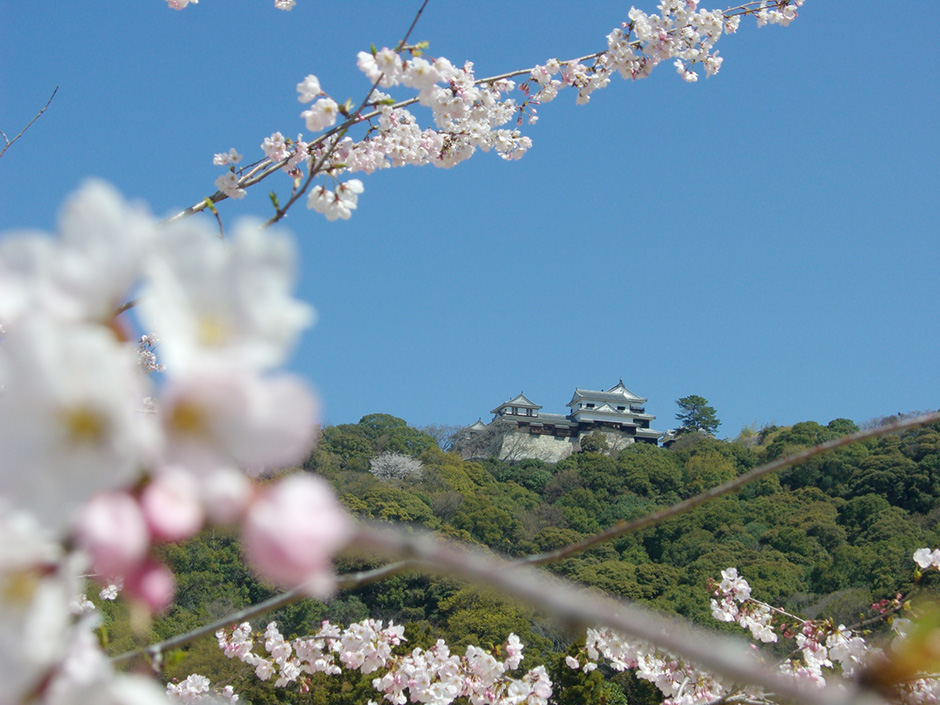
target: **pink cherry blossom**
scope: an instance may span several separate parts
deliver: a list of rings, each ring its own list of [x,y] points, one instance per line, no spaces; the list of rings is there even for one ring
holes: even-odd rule
[[[304,474],[290,476],[267,488],[249,507],[243,527],[243,547],[248,560],[261,576],[282,587],[304,586],[310,594],[323,596],[331,591],[331,556],[348,541],[352,533],[351,521],[340,506],[330,486],[319,478]]]
[[[132,572],[146,557],[150,544],[150,536],[144,514],[138,502],[127,492],[117,491],[97,494],[81,509],[74,529],[80,546],[90,554],[94,571],[106,579],[119,578]]]
[[[239,186],[239,178],[233,171],[227,171],[215,180],[215,184],[216,188],[227,196],[234,199],[242,199],[247,193],[245,189]]]
[[[147,607],[154,612],[160,612],[166,609],[171,603],[175,593],[175,579],[167,567],[149,558],[129,574],[125,576],[125,590],[127,594]]]
[[[158,404],[166,441],[165,464],[176,464],[196,474],[205,475],[219,468],[233,465],[257,474],[269,469],[282,467],[301,461],[312,445],[318,405],[306,385],[296,377],[284,374],[260,375],[245,365],[219,363],[214,366],[195,366],[169,381],[164,388]]]
[[[311,324],[314,312],[309,305],[294,298],[291,293],[295,281],[296,253],[292,240],[284,233],[274,230],[262,231],[258,222],[238,221],[226,241],[220,241],[204,224],[188,221],[167,231],[145,265],[146,282],[138,310],[148,329],[153,331],[161,338],[161,356],[166,360],[169,374],[181,373],[193,365],[213,364],[217,360],[244,363],[258,369],[268,369],[284,362],[302,330]]]
[[[298,100],[303,103],[311,102],[322,94],[321,86],[318,79],[315,75],[309,74],[301,82],[297,84]]]
[[[179,468],[172,467],[157,475],[143,490],[140,499],[141,508],[152,536],[154,540],[174,542],[193,536],[203,525],[205,514],[200,498],[199,484],[193,475]]]

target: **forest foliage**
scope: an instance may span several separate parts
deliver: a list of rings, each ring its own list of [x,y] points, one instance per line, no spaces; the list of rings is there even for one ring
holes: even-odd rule
[[[732,565],[751,582],[755,596],[812,619],[827,616],[850,625],[869,612],[873,602],[913,588],[912,552],[922,546],[940,546],[940,426],[936,425],[850,445],[746,486],[739,494],[717,499],[691,512],[550,565],[547,569],[567,578],[719,630],[737,632],[736,626],[716,623],[709,612],[707,581]],[[642,516],[733,478],[766,461],[857,430],[855,423],[841,418],[824,425],[809,421],[783,428],[769,427],[728,441],[690,433],[669,449],[639,443],[613,455],[584,450],[554,465],[531,459],[513,463],[495,460],[469,461],[441,449],[433,437],[388,414],[371,414],[357,423],[324,428],[316,448],[297,472],[316,473],[332,483],[345,506],[362,519],[428,528],[515,558],[571,544],[617,522]],[[406,624],[407,648],[427,647],[442,637],[456,650],[468,644],[495,646],[515,632],[526,646],[526,666],[542,663],[549,667],[560,703],[660,702],[658,692],[628,674],[572,672],[563,666],[564,655],[577,646],[577,636],[526,606],[455,579],[407,572],[321,602],[306,599],[265,617],[256,628],[274,620],[288,638],[316,632],[321,620],[344,624],[370,617]],[[274,590],[255,579],[242,563],[236,536],[212,529],[185,543],[165,546],[165,557],[179,581],[178,598],[168,613],[153,622],[150,633],[134,632],[120,604],[106,603],[104,630],[112,654],[188,630],[274,595]],[[198,672],[221,684],[232,683],[248,702],[297,702],[297,694],[256,681],[245,665],[226,660],[210,637],[167,656],[167,678]],[[354,675],[315,678],[305,702],[365,704],[370,698],[369,677]],[[385,452],[407,456],[421,463],[421,472],[377,478],[369,464]],[[336,569],[346,572],[377,566],[364,556],[341,556]]]

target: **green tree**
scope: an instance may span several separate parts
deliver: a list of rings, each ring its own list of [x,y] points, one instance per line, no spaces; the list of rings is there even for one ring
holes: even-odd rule
[[[720,424],[720,420],[716,417],[716,410],[710,406],[705,398],[698,395],[691,395],[678,399],[676,402],[681,411],[675,415],[682,424],[682,428],[687,431],[702,431],[709,434],[714,434]]]

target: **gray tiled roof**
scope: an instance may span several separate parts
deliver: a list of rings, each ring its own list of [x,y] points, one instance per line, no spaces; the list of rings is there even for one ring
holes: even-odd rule
[[[580,388],[576,388],[572,399],[567,406],[571,406],[579,401],[587,399],[593,402],[598,402],[624,405],[625,404],[641,404],[646,403],[647,399],[639,397],[628,390],[623,384],[622,379],[618,384],[606,391],[585,390]]]
[[[497,414],[500,408],[508,407],[529,408],[538,410],[542,408],[540,405],[536,404],[529,399],[522,393],[521,393],[514,398],[501,404],[489,413]]]

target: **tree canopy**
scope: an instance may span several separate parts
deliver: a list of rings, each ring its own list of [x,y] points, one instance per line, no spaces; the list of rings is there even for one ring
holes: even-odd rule
[[[710,434],[714,434],[721,422],[717,417],[717,412],[707,401],[704,397],[697,395],[691,395],[678,399],[676,402],[680,410],[675,417],[681,422],[683,431],[700,431]]]

